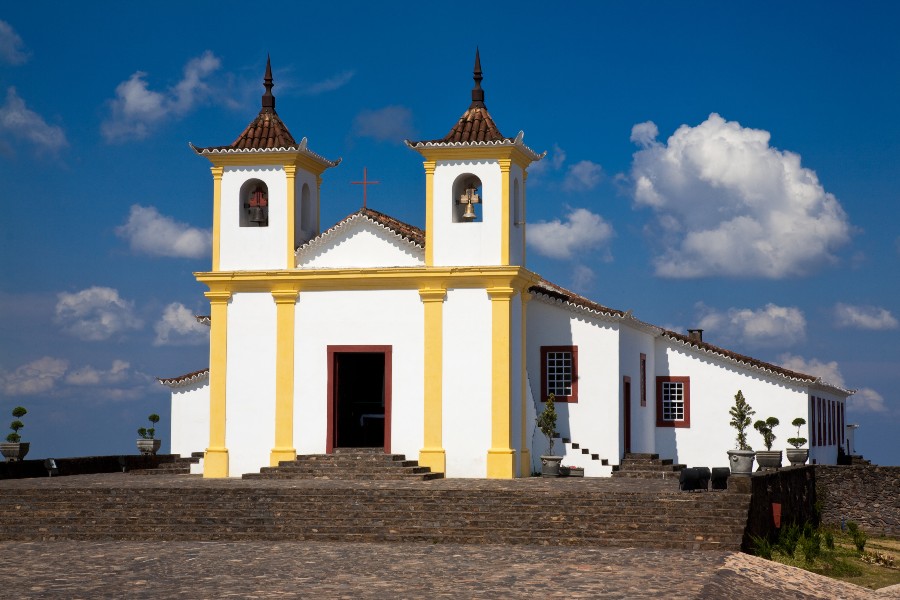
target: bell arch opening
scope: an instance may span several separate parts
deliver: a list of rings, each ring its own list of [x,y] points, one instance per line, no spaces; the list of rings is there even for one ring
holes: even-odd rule
[[[239,223],[240,227],[268,227],[268,187],[264,182],[258,179],[250,179],[241,186],[240,193],[240,219]]]
[[[452,193],[453,208],[452,213],[452,222],[457,223],[481,222],[482,218],[480,205],[482,201],[482,182],[478,177],[470,173],[466,173],[457,177],[453,184]]]

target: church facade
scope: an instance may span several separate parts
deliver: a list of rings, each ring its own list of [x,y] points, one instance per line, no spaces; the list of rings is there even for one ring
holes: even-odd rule
[[[548,443],[534,425],[548,395],[555,394],[566,465],[584,466],[586,476],[607,476],[627,451],[654,453],[691,466],[723,466],[734,439],[727,412],[740,389],[760,419],[775,415],[781,422],[779,441],[796,434],[789,422],[803,416],[801,435],[809,439],[811,460],[833,464],[845,441],[844,406],[852,391],[706,343],[698,330],[684,335],[640,321],[629,312],[609,308],[553,284],[526,268],[527,166],[543,157],[524,144],[523,135],[504,137],[485,107],[480,62],[476,53],[472,102],[444,139],[406,142],[424,160],[424,231],[366,207],[322,232],[319,219],[321,182],[327,170],[339,164],[313,152],[304,137],[298,144],[277,114],[268,64],[260,113],[231,145],[193,149],[213,164],[213,254],[211,271],[194,274],[209,289],[210,369],[160,381],[172,389],[172,453],[204,452],[204,477],[238,476],[304,454],[329,453],[340,447],[383,447],[385,452],[402,453],[449,477],[524,478],[536,470]],[[750,443],[761,448],[761,439],[750,431]]]

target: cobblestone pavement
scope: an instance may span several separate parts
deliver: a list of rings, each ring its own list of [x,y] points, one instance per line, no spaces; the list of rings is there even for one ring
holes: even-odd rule
[[[850,600],[900,598],[899,590],[876,592],[739,553],[628,549],[402,544],[358,544],[334,542],[8,542],[0,543],[0,598],[328,598],[615,598],[630,599],[679,597],[698,600],[809,598]]]

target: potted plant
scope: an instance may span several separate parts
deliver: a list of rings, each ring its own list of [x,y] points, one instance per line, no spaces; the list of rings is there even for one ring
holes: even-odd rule
[[[786,455],[792,466],[804,465],[808,459],[809,449],[801,448],[807,441],[807,439],[800,437],[800,427],[806,424],[806,420],[800,417],[793,420],[791,424],[797,428],[797,437],[788,438],[787,442],[793,447],[786,450]]]
[[[548,439],[549,443],[549,447],[548,454],[540,456],[542,466],[541,477],[558,477],[560,464],[564,457],[553,454],[554,436],[556,433],[556,428],[558,416],[555,410],[555,395],[551,393],[548,398],[544,409],[537,419],[537,426]]]
[[[758,420],[754,423],[754,427],[763,437],[765,447],[767,451],[757,451],[756,455],[756,459],[761,469],[777,469],[781,467],[782,459],[782,450],[772,451],[772,446],[776,437],[774,433],[774,427],[779,426],[779,420],[775,417],[769,417],[765,420]]]
[[[152,427],[148,428],[141,427],[136,431],[140,437],[137,441],[137,447],[142,455],[155,455],[161,444],[161,440],[155,438],[155,425],[159,422],[160,418],[158,414],[151,414],[147,417]]]
[[[18,406],[13,409],[12,414],[14,418],[10,425],[11,433],[6,436],[6,443],[0,443],[0,453],[10,462],[22,460],[28,452],[31,444],[26,442],[21,442],[21,436],[17,432],[25,426],[20,419],[28,412],[24,407]]]
[[[752,472],[755,453],[747,443],[746,430],[750,425],[752,416],[755,412],[746,401],[740,389],[735,396],[735,405],[728,410],[731,417],[730,425],[736,429],[736,449],[727,451],[732,475],[749,476]]]

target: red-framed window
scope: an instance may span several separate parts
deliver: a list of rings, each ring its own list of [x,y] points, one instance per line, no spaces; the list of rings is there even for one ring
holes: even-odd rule
[[[656,427],[690,428],[690,377],[674,376],[657,376],[656,381]]]
[[[573,403],[578,401],[578,353],[577,346],[541,346],[541,400],[545,401],[552,392],[555,396],[555,401]]]
[[[642,353],[640,355],[640,407],[646,407],[647,395],[646,365],[647,366],[646,354]]]

